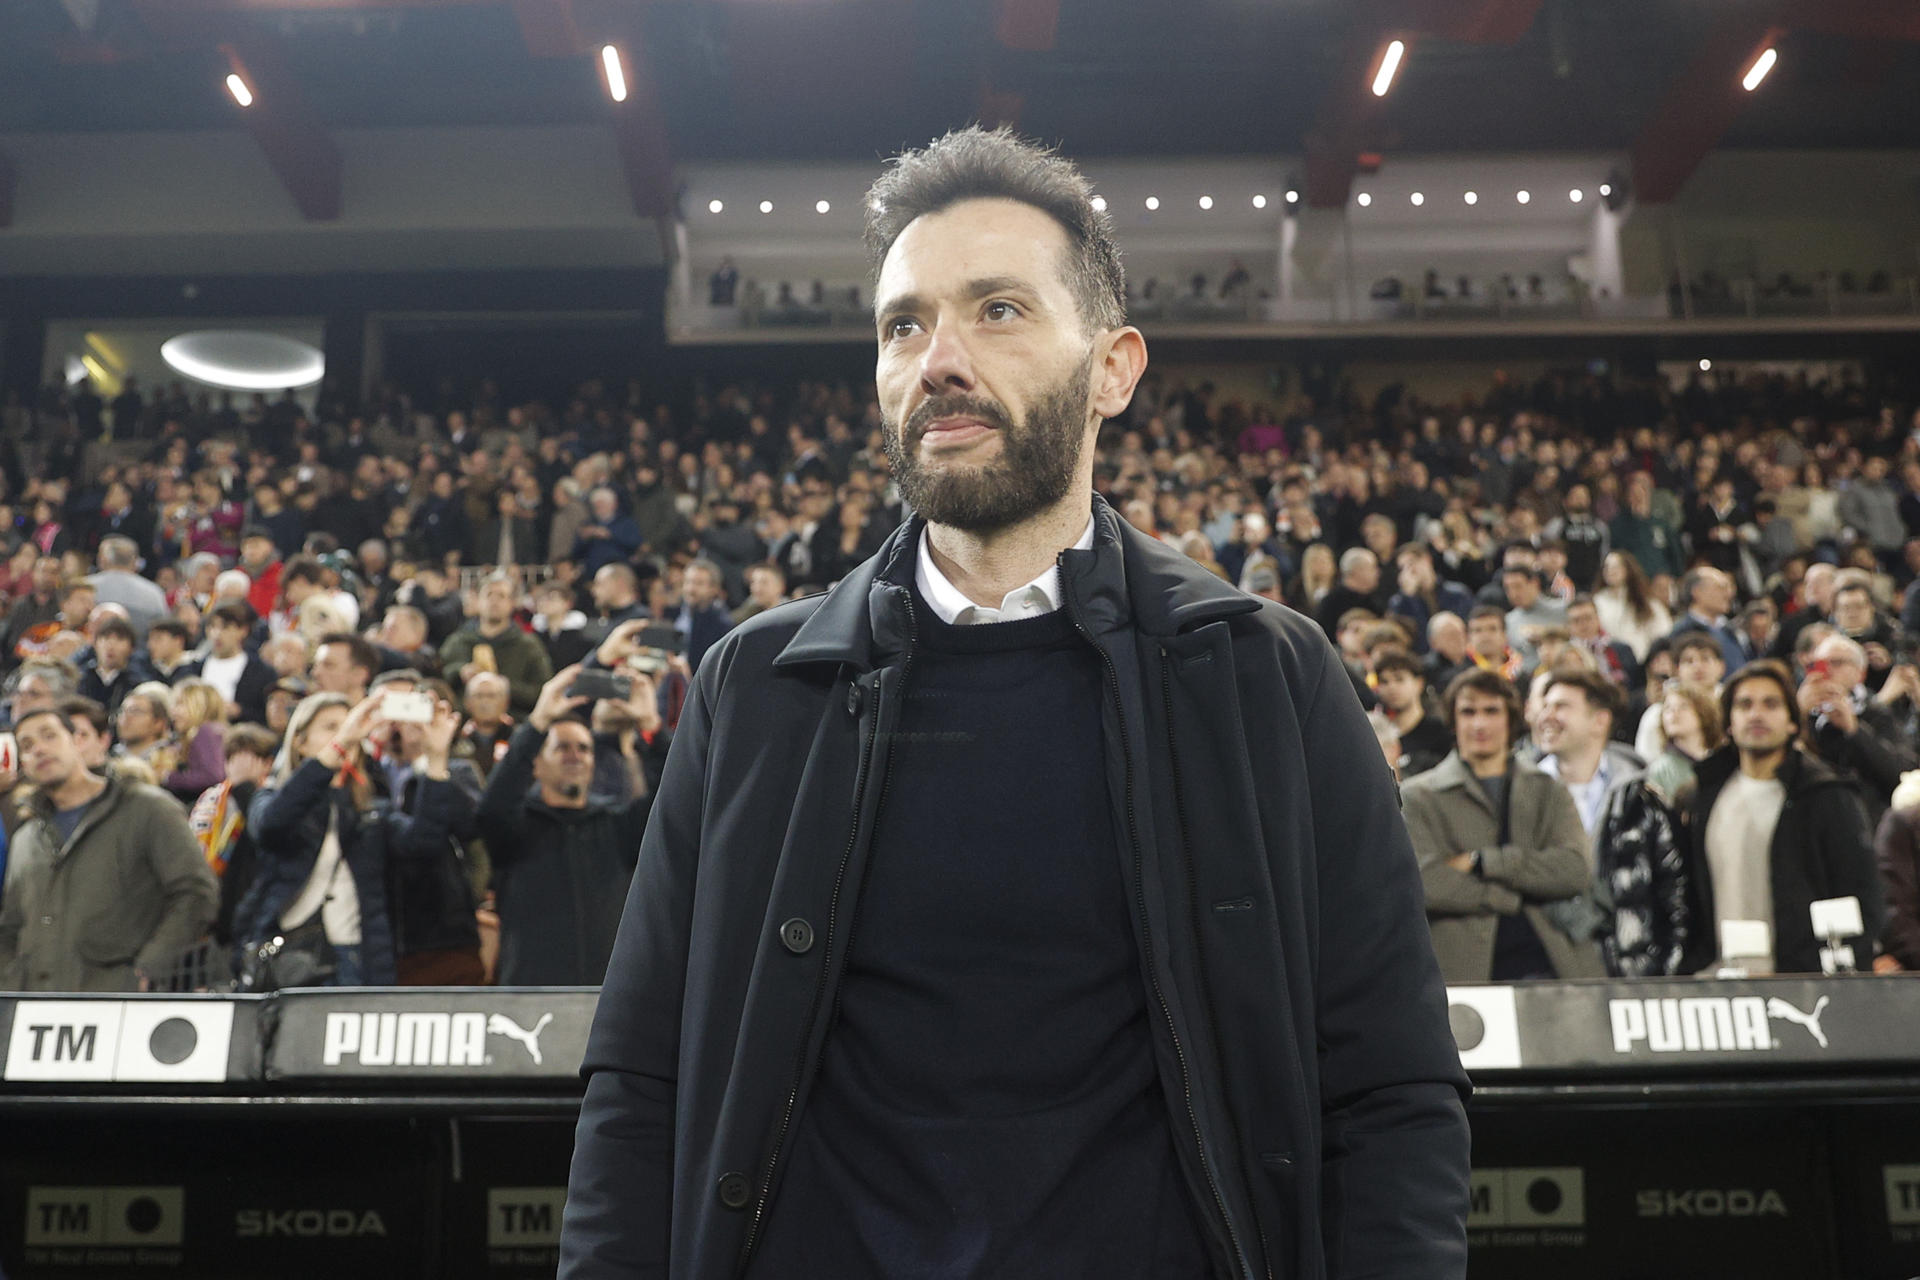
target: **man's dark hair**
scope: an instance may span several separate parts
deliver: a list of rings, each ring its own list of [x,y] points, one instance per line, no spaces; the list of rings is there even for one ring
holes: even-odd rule
[[[208,624],[217,621],[230,624],[244,632],[250,630],[254,621],[254,615],[250,605],[239,601],[230,601],[220,605],[209,611],[206,620]]]
[[[1565,669],[1555,668],[1546,683],[1543,694],[1558,686],[1569,686],[1578,689],[1592,709],[1606,711],[1613,720],[1617,721],[1624,710],[1624,698],[1615,684],[1597,672],[1585,669]]]
[[[1379,621],[1379,616],[1371,610],[1363,607],[1354,607],[1346,610],[1338,617],[1335,630],[1336,635],[1344,631],[1350,626],[1360,623],[1374,623]]]
[[[1500,620],[1505,625],[1506,612],[1495,605],[1482,604],[1474,608],[1470,613],[1468,619],[1469,623],[1490,617]]]
[[[1405,648],[1393,647],[1382,650],[1374,656],[1372,665],[1376,676],[1383,677],[1392,672],[1405,672],[1424,682],[1426,675],[1424,666],[1420,659]]]
[[[1721,694],[1721,708],[1724,722],[1731,733],[1733,703],[1736,692],[1741,685],[1756,679],[1772,681],[1778,686],[1796,734],[1800,732],[1802,725],[1802,715],[1792,674],[1784,663],[1775,659],[1761,659],[1747,663],[1726,678]]]
[[[243,723],[227,727],[223,745],[223,759],[229,760],[235,755],[244,751],[271,762],[279,748],[279,737],[261,724]]]
[[[1507,726],[1510,744],[1518,741],[1520,728],[1524,722],[1522,702],[1515,685],[1499,672],[1473,666],[1455,676],[1444,691],[1442,709],[1449,732],[1456,732],[1456,708],[1460,697],[1466,692],[1477,692],[1501,700],[1507,712]]]
[[[173,618],[164,618],[153,621],[148,628],[149,639],[154,633],[164,633],[175,637],[184,645],[190,643],[192,631],[183,623]]]
[[[96,643],[100,638],[110,635],[117,635],[132,644],[138,641],[137,633],[129,621],[116,615],[108,615],[95,624],[93,632]]]
[[[316,654],[320,646],[331,645],[344,646],[349,652],[350,665],[365,669],[370,680],[380,671],[381,666],[377,653],[369,641],[355,633],[342,631],[324,634],[315,647]]]
[[[1703,648],[1724,662],[1724,651],[1717,639],[1703,631],[1686,632],[1672,643],[1672,651],[1676,665],[1690,651]]]
[[[973,126],[948,133],[921,150],[904,152],[893,160],[867,192],[865,236],[874,284],[892,244],[915,219],[972,199],[1006,198],[1035,208],[1055,219],[1069,241],[1064,273],[1083,320],[1093,329],[1115,328],[1126,323],[1124,271],[1110,216],[1092,206],[1093,187],[1072,163],[1052,149],[1018,136],[1011,129]]]
[[[59,705],[32,710],[24,713],[13,723],[13,732],[18,733],[30,722],[38,717],[49,716],[54,717],[70,735],[73,731],[73,721],[71,715]]]
[[[325,586],[325,570],[317,558],[310,555],[299,555],[285,563],[281,581],[282,590],[291,582],[302,581],[318,586]]]
[[[59,700],[55,705],[57,710],[65,715],[71,730],[74,722],[84,720],[91,725],[95,732],[103,736],[108,734],[111,720],[105,707],[92,699],[77,695],[73,695]]]

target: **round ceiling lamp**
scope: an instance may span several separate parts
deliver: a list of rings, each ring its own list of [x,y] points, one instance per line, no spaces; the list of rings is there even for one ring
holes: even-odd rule
[[[162,343],[161,354],[167,365],[187,378],[222,389],[245,391],[281,390],[309,386],[320,381],[326,371],[323,353],[309,344],[285,336],[249,331],[209,330],[180,334]]]

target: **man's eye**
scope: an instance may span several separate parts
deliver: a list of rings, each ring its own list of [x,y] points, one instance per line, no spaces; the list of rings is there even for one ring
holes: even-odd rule
[[[995,301],[988,303],[983,313],[990,319],[1011,319],[1016,317],[1019,313],[1017,308],[1011,303],[1004,301]]]
[[[908,336],[918,328],[918,322],[909,317],[901,317],[889,321],[886,326],[886,335],[890,340]]]

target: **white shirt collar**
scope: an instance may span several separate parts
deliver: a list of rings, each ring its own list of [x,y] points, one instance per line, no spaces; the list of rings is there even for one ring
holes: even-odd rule
[[[952,625],[965,614],[976,608],[976,604],[955,586],[935,563],[930,551],[926,531],[924,527],[918,546],[915,585],[943,622]],[[1050,567],[1028,583],[1006,594],[1000,606],[1001,620],[1041,616],[1061,607],[1056,571]],[[1093,543],[1094,522],[1091,514],[1085,528],[1073,547],[1080,550],[1090,549]]]

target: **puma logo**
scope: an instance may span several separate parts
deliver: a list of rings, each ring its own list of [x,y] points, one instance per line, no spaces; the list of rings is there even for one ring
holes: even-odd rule
[[[520,1042],[529,1053],[535,1065],[543,1065],[543,1058],[538,1040],[545,1027],[554,1019],[551,1013],[543,1014],[531,1030],[522,1029],[516,1022],[504,1015],[495,1013],[489,1017],[486,1030],[491,1035],[502,1035]]]
[[[1795,1007],[1779,997],[1768,998],[1766,1009],[1767,1016],[1771,1019],[1779,1019],[1795,1023],[1804,1027],[1822,1048],[1829,1048],[1829,1042],[1820,1025],[1820,1019],[1831,998],[1824,995],[1818,998],[1813,1010],[1809,1013],[1803,1013]]]

